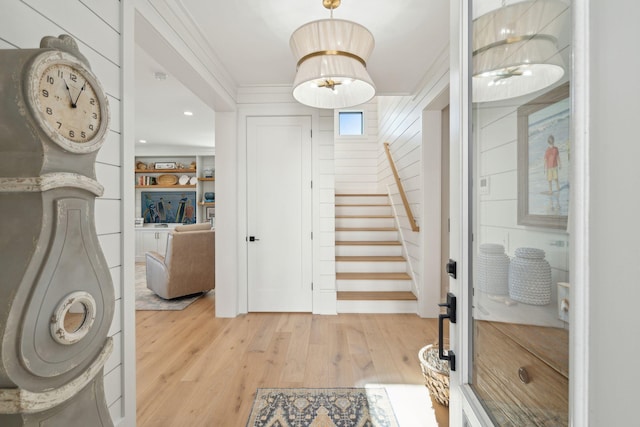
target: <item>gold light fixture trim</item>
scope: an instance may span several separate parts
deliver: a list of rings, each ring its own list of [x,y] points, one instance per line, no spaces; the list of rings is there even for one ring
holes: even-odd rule
[[[323,0],[323,5],[325,8],[333,10],[340,6],[341,2],[341,0]]]
[[[297,63],[296,70],[298,70],[301,64],[307,60],[314,57],[328,55],[335,55],[348,57],[354,59],[358,61],[366,68],[366,61],[359,56],[349,52],[344,51],[332,50],[325,50],[321,51],[313,52],[302,57]]]
[[[534,35],[518,36],[511,37],[491,43],[476,50],[472,54],[473,56],[489,50],[496,47],[513,44],[525,41],[534,40],[534,39],[541,40],[546,40],[551,42],[555,44],[558,42],[557,38],[553,36],[545,34],[532,34]]]

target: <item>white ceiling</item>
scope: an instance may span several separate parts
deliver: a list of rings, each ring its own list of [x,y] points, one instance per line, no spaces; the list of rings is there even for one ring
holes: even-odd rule
[[[190,30],[202,37],[212,57],[217,58],[238,89],[255,86],[273,86],[290,85],[294,78],[296,61],[289,48],[289,37],[296,28],[312,20],[328,18],[331,13],[322,6],[322,0],[163,0],[180,9],[191,22]],[[378,95],[410,95],[419,87],[427,71],[436,59],[448,48],[449,32],[449,0],[343,0],[341,6],[334,11],[334,17],[354,21],[365,26],[373,33],[376,45],[366,66],[376,85]],[[213,113],[207,105],[180,83],[179,77],[169,75],[165,81],[154,80],[154,72],[173,68],[168,64],[160,64],[141,48],[136,48],[136,140],[145,139],[151,144],[184,145],[195,147],[210,147],[213,142]],[[184,117],[183,110],[194,111],[194,116]]]

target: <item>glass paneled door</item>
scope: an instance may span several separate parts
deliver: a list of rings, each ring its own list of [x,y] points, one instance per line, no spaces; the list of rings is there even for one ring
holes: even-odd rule
[[[483,417],[500,426],[568,426],[569,400],[569,319],[571,284],[569,260],[569,241],[571,170],[571,104],[570,99],[571,17],[570,2],[558,0],[534,0],[516,1],[474,0],[471,5],[469,60],[470,131],[468,137],[469,231],[462,237],[468,239],[470,315],[466,355],[470,358],[464,381],[483,411]]]

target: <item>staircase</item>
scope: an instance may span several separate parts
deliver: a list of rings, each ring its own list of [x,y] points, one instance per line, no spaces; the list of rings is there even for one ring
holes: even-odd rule
[[[412,281],[407,262],[403,255],[402,246],[387,194],[336,194],[336,231],[336,259],[337,309],[338,313],[417,313],[417,300],[412,291]]]

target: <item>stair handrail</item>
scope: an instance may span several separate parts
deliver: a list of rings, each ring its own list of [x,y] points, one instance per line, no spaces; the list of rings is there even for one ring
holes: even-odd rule
[[[392,171],[406,212],[412,231],[417,232],[419,231],[419,227],[412,213],[410,205],[407,198],[402,184],[394,162],[389,148],[390,144],[385,141],[384,145],[387,157]]]

